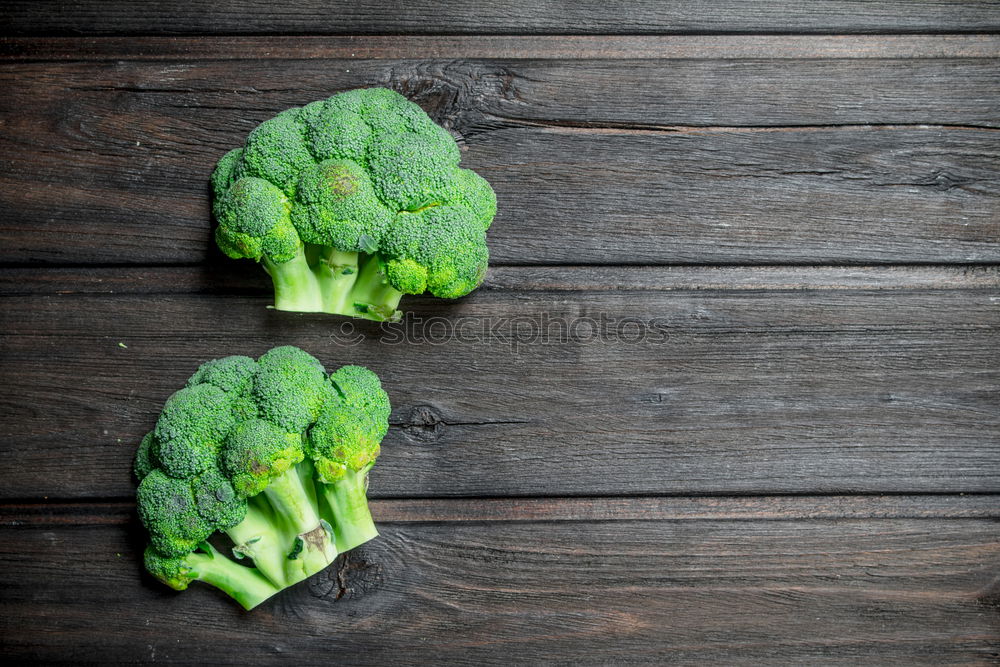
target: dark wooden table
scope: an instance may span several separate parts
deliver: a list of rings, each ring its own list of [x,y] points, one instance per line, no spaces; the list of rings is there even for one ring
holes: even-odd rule
[[[329,664],[634,664],[996,664],[1000,656],[1000,7],[996,2],[652,2],[518,2],[298,3],[244,2],[8,2],[0,10],[0,283],[2,334],[0,536],[0,652],[8,658],[56,663]],[[142,533],[134,516],[130,457],[164,401],[204,359],[235,353],[256,355],[276,344],[299,344],[329,365],[364,363],[382,375],[396,409],[370,489],[382,536],[248,615],[206,586],[175,595],[141,572]],[[460,138],[465,162],[493,182],[501,207],[490,236],[493,264],[483,289],[457,302],[409,297],[405,324],[389,326],[269,311],[268,281],[255,265],[224,260],[211,243],[206,181],[216,159],[274,113],[348,88],[391,86],[416,101]]]

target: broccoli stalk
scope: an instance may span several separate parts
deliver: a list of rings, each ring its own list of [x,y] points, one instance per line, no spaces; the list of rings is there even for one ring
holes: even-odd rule
[[[314,486],[309,473],[301,474],[297,466],[272,479],[263,493],[251,499],[245,519],[238,525],[225,531],[235,543],[234,556],[252,558],[263,574],[277,586],[284,587],[298,582],[324,569],[336,558],[338,552],[335,546],[332,528],[328,522],[320,518]]]
[[[273,508],[267,503],[265,497],[257,496],[249,500],[245,518],[237,525],[225,531],[235,545],[232,550],[234,556],[240,560],[247,558],[251,559],[261,573],[279,590],[286,585],[286,563],[290,549],[291,541],[284,528],[284,522],[275,516]]]
[[[276,263],[265,256],[260,263],[271,277],[274,287],[276,309],[303,312],[324,312],[324,301],[319,282],[313,268],[308,262],[305,254],[301,250],[288,262]]]
[[[345,252],[332,247],[308,244],[285,263],[276,263],[264,256],[260,262],[273,281],[275,296],[274,309],[299,312],[319,312],[380,321],[398,321],[401,315],[397,308],[403,294],[388,283],[380,257],[360,252]]]
[[[400,315],[397,307],[404,293],[396,289],[388,282],[381,258],[376,255],[363,255],[361,262],[361,269],[356,282],[351,289],[349,300],[354,310],[354,316],[381,321],[395,321],[399,319]]]
[[[350,304],[349,294],[355,283],[359,269],[357,253],[341,251],[333,247],[314,244],[306,244],[306,252],[317,278],[323,302],[323,312],[351,315],[347,309]],[[286,310],[295,310],[288,307]]]
[[[337,551],[346,552],[379,536],[370,512],[366,496],[368,471],[371,465],[360,471],[347,470],[344,477],[332,484],[318,484],[323,502],[323,510],[334,530]]]
[[[298,582],[323,569],[333,561],[337,554],[330,527],[320,519],[315,491],[311,478],[304,474],[297,467],[272,480],[264,492],[280,519],[284,521],[291,536],[292,547],[286,560],[286,585]],[[308,467],[309,463],[300,463],[300,467]]]
[[[364,367],[346,366],[329,376],[317,360],[295,347],[278,347],[255,361],[246,357],[230,357],[205,363],[187,384],[167,401],[154,430],[145,436],[136,453],[134,470],[140,479],[137,495],[138,512],[151,537],[146,556],[147,569],[167,585],[182,591],[193,580],[202,580],[228,593],[248,609],[281,590],[324,570],[339,554],[377,536],[367,505],[366,480],[388,426],[390,405],[377,377]],[[205,542],[216,532],[231,539],[233,557],[254,562],[252,568],[232,561]]]

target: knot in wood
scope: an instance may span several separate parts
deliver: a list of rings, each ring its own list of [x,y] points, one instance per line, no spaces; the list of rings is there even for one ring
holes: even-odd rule
[[[484,117],[497,115],[504,104],[517,103],[521,100],[516,87],[517,76],[509,69],[488,63],[457,61],[440,62],[433,61],[393,66],[382,74],[380,85],[394,89],[423,108],[433,120],[455,134],[464,135],[483,122]]]
[[[309,580],[309,593],[312,597],[332,601],[356,599],[372,593],[382,586],[384,579],[382,566],[370,560],[362,549],[356,549],[339,555],[331,567],[324,571],[323,575],[314,577]]]
[[[403,428],[408,437],[419,442],[426,443],[434,442],[440,439],[443,430],[446,425],[438,410],[433,405],[414,405],[410,410]]]

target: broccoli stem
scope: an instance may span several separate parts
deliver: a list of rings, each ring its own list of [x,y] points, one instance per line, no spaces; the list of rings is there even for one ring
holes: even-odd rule
[[[318,484],[327,512],[328,520],[333,526],[337,550],[342,553],[375,538],[378,534],[369,510],[366,494],[369,465],[358,473],[348,468],[344,477],[332,484]]]
[[[337,552],[330,526],[319,517],[315,489],[312,481],[313,469],[310,462],[303,463],[274,478],[263,492],[249,499],[246,517],[239,524],[225,531],[235,544],[234,555],[252,558],[257,568],[272,584],[280,589],[303,580],[327,567],[336,558]]]
[[[336,558],[337,553],[332,537],[320,520],[317,507],[315,490],[311,480],[301,475],[297,468],[292,468],[271,480],[263,492],[274,509],[274,514],[284,520],[292,537],[284,569],[287,585],[300,581],[325,568]]]
[[[356,282],[350,295],[350,300],[354,310],[353,316],[380,321],[396,321],[401,317],[397,307],[404,293],[397,290],[390,285],[381,269],[379,258],[374,255],[362,255],[361,268]]]
[[[300,249],[296,256],[287,262],[275,263],[266,257],[262,258],[261,263],[272,279],[275,296],[275,308],[279,310],[302,312],[325,312],[319,281],[308,262],[305,253]]]
[[[313,250],[307,245],[307,257],[311,250],[315,255],[315,260],[310,262],[317,277],[325,312],[336,314],[350,314],[354,307],[349,303],[349,296],[358,276],[358,253],[342,251],[330,246],[312,246]]]
[[[285,263],[276,263],[263,256],[261,263],[273,280],[276,309],[297,312],[321,312],[380,321],[397,321],[402,314],[396,309],[403,294],[391,286],[382,272],[377,257],[363,253],[341,251],[333,247],[308,244],[294,257]]]
[[[274,509],[275,516],[281,517],[293,534],[299,534],[310,531],[319,524],[319,517],[317,513],[314,500],[304,486],[296,468],[291,468],[285,472],[273,478],[263,492]]]
[[[201,547],[202,551],[193,552],[184,558],[184,562],[191,570],[198,580],[218,588],[237,601],[245,610],[250,610],[281,590],[282,587],[274,585],[256,569],[238,564],[217,551],[214,547],[206,543]]]
[[[258,495],[248,500],[248,508],[244,521],[225,531],[235,544],[233,551],[237,557],[249,557],[264,576],[280,589],[286,586],[285,566],[293,536],[287,533],[284,523],[279,521],[273,510],[264,497]]]

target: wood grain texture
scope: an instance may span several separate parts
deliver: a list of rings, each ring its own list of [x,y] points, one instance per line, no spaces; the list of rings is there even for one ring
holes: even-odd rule
[[[996,2],[791,0],[603,3],[538,1],[370,3],[160,2],[9,0],[0,10],[0,372],[0,652],[6,664],[379,664],[980,665],[1000,662],[1000,178],[1000,13]],[[277,344],[300,344],[327,364],[362,363],[380,373],[396,408],[370,490],[381,537],[248,615],[207,586],[176,595],[140,571],[145,536],[134,515],[131,453],[167,398],[202,361],[230,353],[258,354]],[[407,298],[408,321],[391,326],[267,310],[270,281],[253,263],[225,261],[211,243],[206,180],[215,160],[275,112],[350,88],[374,85],[399,89],[455,134],[468,165],[493,182],[502,204],[490,238],[494,264],[481,290],[459,302]]]
[[[144,37],[20,37],[0,36],[0,61],[52,61],[146,60],[167,61],[204,60],[407,59],[599,59],[603,60],[672,59],[762,59],[977,58],[997,58],[1000,36],[992,34],[886,35],[736,35],[646,36],[632,34],[592,36],[397,36],[322,36],[268,37],[258,36]]]
[[[19,63],[0,66],[0,81],[8,92],[0,102],[0,150],[14,158],[0,163],[0,200],[8,213],[0,224],[0,263],[193,263],[212,257],[206,182],[216,159],[264,119],[287,107],[355,86],[381,84],[398,87],[461,137],[467,165],[487,176],[499,194],[500,211],[490,237],[496,264],[991,262],[1000,261],[1000,180],[995,127],[1000,120],[1000,60],[772,61],[637,60],[624,67],[603,61],[295,61],[164,63]],[[555,227],[573,243],[553,243],[549,230]],[[623,89],[635,91],[631,104],[619,104]],[[289,86],[289,67],[295,67],[295,86]]]
[[[583,266],[492,266],[479,290],[486,291],[572,292],[669,291],[762,291],[845,290],[890,291],[925,289],[996,290],[1000,285],[1000,265],[794,266],[613,266],[587,265]],[[272,287],[269,277],[254,262],[216,262],[205,266],[187,266],[38,268],[25,267],[0,269],[0,296],[131,295],[169,295],[221,294],[264,297]]]
[[[547,655],[560,664],[752,662],[756,664],[875,662],[882,664],[985,664],[997,658],[998,615],[995,574],[1000,555],[994,521],[975,519],[757,520],[381,523],[381,535],[325,571],[247,614],[213,590],[198,584],[178,595],[140,573],[142,537],[134,521],[117,512],[103,522],[83,513],[78,520],[0,528],[0,636],[7,658],[77,664],[164,661],[175,663],[260,664],[291,660],[307,664],[326,660],[334,653],[343,664],[505,664],[537,661]]]
[[[609,272],[608,289],[582,289],[573,282],[574,271],[539,273],[537,289],[487,288],[455,303],[413,297],[404,304],[411,314],[404,324],[382,327],[319,315],[288,314],[267,310],[268,297],[216,292],[185,294],[151,286],[152,277],[126,273],[113,280],[147,284],[147,293],[75,294],[72,287],[5,297],[2,312],[4,379],[0,394],[7,421],[0,429],[7,464],[0,498],[130,496],[129,457],[165,400],[202,361],[226,352],[258,355],[275,344],[299,344],[331,367],[346,363],[367,364],[383,378],[395,406],[392,428],[373,479],[372,494],[378,497],[848,492],[997,492],[1000,488],[997,346],[1000,342],[1000,286],[991,267],[972,289],[655,290],[642,287],[650,278],[645,270]]]
[[[329,2],[306,0],[276,11],[274,4],[263,0],[198,2],[138,0],[78,0],[70,4],[56,0],[7,0],[0,15],[0,32],[31,35],[70,34],[384,34],[388,33],[425,34],[541,33],[548,34],[759,32],[984,32],[1000,29],[1000,16],[994,2],[941,0],[930,2],[911,0],[859,3],[848,0],[816,0],[806,3],[789,0],[769,0],[749,3],[736,0],[683,2],[678,0],[642,0],[616,5],[591,0],[564,2],[553,0],[502,0],[486,3],[470,0],[378,2],[372,0]]]
[[[858,519],[1000,519],[1000,497],[995,494],[892,494],[888,495],[833,495],[584,497],[466,498],[434,498],[370,499],[369,507],[379,523],[520,522],[641,521],[748,521]],[[105,501],[0,503],[0,526],[9,528],[28,527],[32,528],[86,525],[104,526],[129,524],[134,521],[135,505],[131,500]]]

